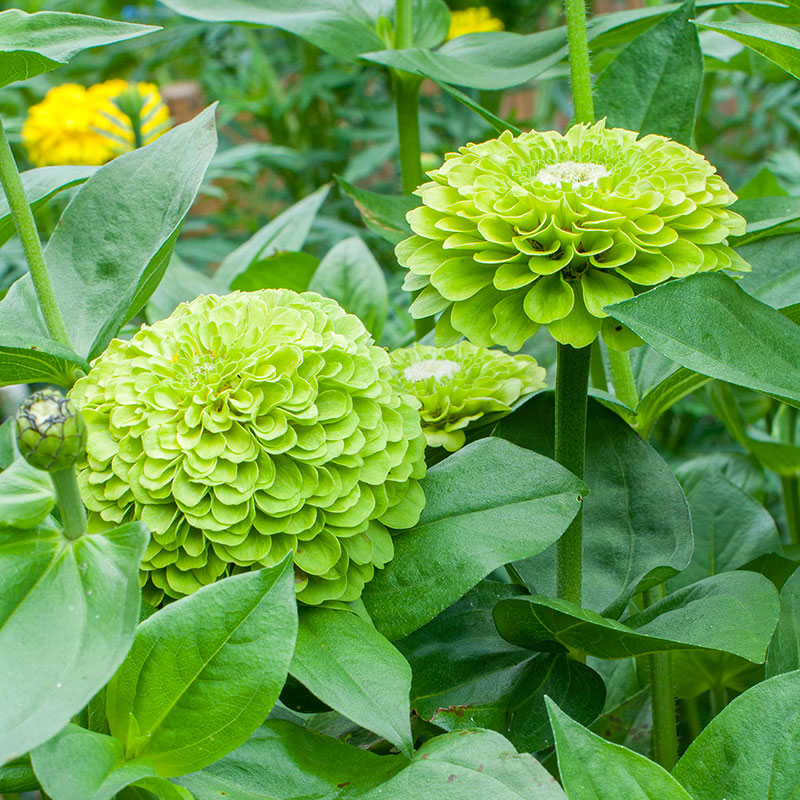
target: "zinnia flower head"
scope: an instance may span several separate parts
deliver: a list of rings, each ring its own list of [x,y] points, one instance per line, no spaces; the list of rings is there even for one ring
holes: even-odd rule
[[[375,345],[360,320],[321,295],[278,289],[200,297],[177,308],[170,317],[140,330],[130,341],[114,340],[73,389],[88,428],[87,460],[78,477],[93,531],[139,518],[149,526],[153,537],[142,564],[142,581],[148,601],[181,597],[230,573],[276,564],[293,550],[298,598],[308,603],[356,599],[375,571],[393,558],[393,543],[386,526],[402,528],[415,525],[425,501],[418,479],[424,475],[424,446],[416,400],[394,390],[388,353]]]
[[[545,386],[545,369],[539,366],[534,358],[526,355],[513,356],[499,351],[475,346],[465,340],[454,346],[443,348],[415,344],[411,347],[395,350],[390,355],[395,372],[394,382],[399,390],[413,395],[421,402],[422,429],[429,446],[441,446],[450,451],[457,450],[465,444],[465,429],[474,421],[489,422],[510,412],[514,404]]]
[[[140,127],[140,144],[149,144],[169,128],[169,113],[155,85],[151,83],[129,83],[123,80],[115,79],[86,88],[76,84],[65,84],[51,89],[42,101],[30,108],[22,130],[22,138],[32,163],[37,166],[60,165],[101,165],[137,146],[137,137],[134,126]],[[136,93],[141,98],[139,119],[132,119],[120,110],[118,103],[120,96]]]
[[[479,345],[499,344],[516,351],[544,323],[557,341],[580,348],[592,342],[601,330],[606,344],[620,350],[641,343],[637,336],[609,318],[602,308],[674,277],[728,268],[746,270],[750,267],[727,244],[727,236],[744,233],[745,219],[726,207],[737,198],[704,157],[668,138],[606,127],[603,121],[592,126],[574,125],[567,133],[530,131],[515,137],[509,132],[481,144],[470,144],[447,156],[442,167],[429,173],[432,180],[416,190],[424,204],[407,214],[414,235],[397,246],[398,261],[409,269],[404,288],[421,291],[410,308],[417,319],[442,313],[437,323],[437,343],[450,344],[462,335]]]
[[[467,33],[501,31],[505,28],[501,19],[493,17],[489,8],[484,6],[467,8],[463,10],[451,10],[449,33],[446,38],[450,40]]]

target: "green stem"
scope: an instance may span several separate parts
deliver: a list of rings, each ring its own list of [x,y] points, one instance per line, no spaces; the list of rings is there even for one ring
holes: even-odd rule
[[[32,280],[47,328],[52,338],[66,346],[71,347],[67,331],[56,301],[55,293],[45,263],[43,251],[31,209],[28,203],[18,170],[3,127],[0,120],[0,180],[8,201],[13,221],[21,242]]]
[[[608,352],[615,392],[618,399],[630,409],[635,410],[638,403],[638,395],[628,352],[619,351],[609,347]]]
[[[555,396],[555,460],[579,478],[583,478],[586,438],[586,420],[588,396],[588,381],[591,357],[591,346],[578,349],[559,343]],[[582,601],[582,508],[557,543],[557,596],[580,605]]]
[[[591,383],[594,388],[603,391],[608,391],[608,386],[600,341],[599,337],[592,345],[591,360],[590,367]]]
[[[572,88],[575,119],[578,123],[594,123],[594,111],[591,80],[590,56],[588,46],[586,23],[586,9],[584,0],[565,0],[571,83]]]
[[[423,181],[423,175],[421,163],[418,112],[420,79],[394,70],[393,78],[399,142],[399,154],[401,169],[403,194],[412,194]]]
[[[690,742],[699,736],[703,729],[697,698],[695,697],[682,700],[683,716],[688,730]]]
[[[800,543],[800,482],[797,475],[781,476],[782,497],[784,506],[790,544],[796,545]],[[781,421],[781,439],[790,444],[796,444],[796,429],[798,410],[791,406],[786,406]]]
[[[650,688],[653,721],[652,736],[652,758],[669,772],[673,769],[678,757],[677,726],[674,691],[672,685],[671,666],[669,653],[655,653],[647,657],[649,661],[651,689]],[[650,605],[665,596],[663,585],[649,590],[645,593],[646,604]]]
[[[74,466],[65,469],[50,473],[55,490],[65,536],[71,540],[81,537],[86,531],[86,513],[80,495]]]

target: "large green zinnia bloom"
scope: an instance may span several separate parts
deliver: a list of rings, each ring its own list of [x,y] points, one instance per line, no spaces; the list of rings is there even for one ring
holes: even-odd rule
[[[514,404],[544,387],[546,371],[532,357],[525,355],[512,356],[500,351],[475,346],[465,340],[452,347],[442,348],[416,344],[411,347],[396,350],[389,354],[395,370],[394,382],[400,391],[412,394],[419,400],[423,431],[429,446],[441,446],[450,451],[458,450],[466,441],[465,430],[473,422],[486,423],[499,418],[511,411]]]
[[[392,539],[385,526],[400,528],[415,525],[425,500],[418,480],[424,473],[424,442],[415,400],[394,390],[388,353],[374,345],[363,324],[332,301],[313,293],[298,294],[287,289],[202,297],[180,306],[169,318],[141,329],[130,341],[115,340],[73,389],[88,428],[87,459],[79,477],[92,528],[101,528],[141,518],[153,532],[142,566],[142,582],[149,601],[181,597],[232,572],[276,564],[291,550],[294,554],[298,598],[308,603],[356,599],[375,571],[393,557]]]
[[[420,292],[410,309],[416,318],[442,313],[437,323],[437,344],[451,344],[463,335],[478,345],[500,344],[516,351],[544,323],[557,341],[580,348],[594,341],[601,329],[608,345],[625,350],[640,340],[606,315],[602,308],[668,279],[702,271],[749,268],[727,244],[727,236],[744,233],[744,218],[726,208],[737,198],[704,157],[665,137],[606,128],[603,121],[592,126],[575,125],[565,134],[531,131],[516,137],[505,131],[497,140],[468,145],[448,155],[442,167],[429,173],[432,180],[416,190],[424,204],[407,215],[415,235],[397,245],[397,258],[409,271],[404,288]]]

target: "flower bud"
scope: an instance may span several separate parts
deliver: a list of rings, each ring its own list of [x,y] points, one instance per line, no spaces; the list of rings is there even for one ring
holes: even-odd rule
[[[16,415],[17,441],[20,452],[31,465],[39,469],[51,472],[62,470],[71,466],[84,454],[86,442],[86,426],[72,400],[51,389],[46,389],[33,394],[21,405]]]

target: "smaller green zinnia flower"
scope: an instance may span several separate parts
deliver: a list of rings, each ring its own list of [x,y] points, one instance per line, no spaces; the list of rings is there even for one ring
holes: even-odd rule
[[[428,446],[441,446],[450,451],[456,451],[465,444],[465,429],[476,420],[486,423],[510,412],[514,403],[545,387],[545,371],[534,358],[526,355],[512,356],[499,351],[476,346],[465,340],[453,346],[442,348],[416,344],[412,347],[395,350],[390,356],[394,371],[394,382],[399,391],[413,395],[420,401],[422,427]]]
[[[71,467],[84,454],[86,445],[86,426],[72,400],[51,389],[35,392],[20,407],[16,416],[17,441],[20,452],[31,465],[41,470],[53,472]]]

